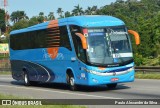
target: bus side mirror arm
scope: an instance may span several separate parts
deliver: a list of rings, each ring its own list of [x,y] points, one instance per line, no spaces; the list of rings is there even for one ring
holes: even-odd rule
[[[138,45],[140,44],[140,38],[139,34],[135,31],[131,30],[128,30],[129,33],[133,35],[134,35],[135,41],[137,46]]]
[[[83,49],[87,49],[88,44],[87,46],[87,40],[85,36],[83,34],[79,33],[74,33],[79,37],[80,37]]]

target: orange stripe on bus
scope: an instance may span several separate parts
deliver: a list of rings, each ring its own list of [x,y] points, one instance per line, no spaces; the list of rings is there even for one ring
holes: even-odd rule
[[[49,23],[48,28],[58,27],[58,20],[51,20],[53,21],[49,21],[51,22]]]
[[[51,58],[54,59],[57,57],[59,49],[58,45],[52,45],[54,44],[50,45],[50,46],[54,46],[52,47],[54,48],[47,48],[48,56],[49,54]],[[59,29],[58,24],[58,20],[54,20],[50,21],[49,26],[48,24],[48,29]],[[53,47],[55,46],[57,46],[57,47]],[[49,44],[50,44],[50,43],[49,42]]]
[[[98,67],[99,70],[105,70],[107,68],[102,67]]]

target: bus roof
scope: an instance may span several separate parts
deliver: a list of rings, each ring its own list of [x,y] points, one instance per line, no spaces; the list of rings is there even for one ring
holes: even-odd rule
[[[69,25],[76,25],[84,27],[97,27],[112,26],[117,26],[124,25],[124,22],[121,20],[117,18],[111,16],[99,15],[88,15],[86,16],[75,16],[66,18],[58,19],[58,25],[60,26],[68,24]],[[26,32],[38,30],[45,29],[48,27],[49,23],[49,22],[50,21],[39,24],[26,28],[18,30],[13,31],[9,34],[16,34]]]

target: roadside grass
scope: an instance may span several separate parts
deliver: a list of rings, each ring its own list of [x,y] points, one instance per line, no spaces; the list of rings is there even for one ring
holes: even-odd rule
[[[67,105],[36,105],[38,106],[34,105],[36,106],[32,105],[27,105],[29,106],[25,105],[12,105],[14,106],[6,105],[0,105],[1,108],[88,108],[84,106]],[[0,94],[0,99],[28,99],[24,97],[21,97],[23,98],[16,96],[10,95]]]
[[[0,71],[0,75],[11,75],[11,72],[9,71]]]
[[[5,56],[1,54],[0,55],[0,59],[9,59],[9,55]]]
[[[160,73],[154,72],[145,73],[141,72],[136,72],[135,77],[135,78],[140,79],[160,79]]]
[[[20,97],[15,96],[11,95],[3,94],[0,93],[0,99],[20,99]],[[26,99],[22,97],[21,99]]]

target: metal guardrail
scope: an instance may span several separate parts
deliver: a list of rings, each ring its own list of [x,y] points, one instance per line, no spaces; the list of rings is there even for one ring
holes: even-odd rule
[[[0,72],[7,72],[11,71],[11,68],[0,68]]]
[[[6,71],[7,72],[11,70],[10,66],[11,68],[9,59],[5,58],[7,59],[0,59],[0,72],[5,72]]]
[[[160,74],[160,67],[147,66],[145,67],[135,67],[136,72],[140,71],[145,73],[148,72],[159,72]]]

